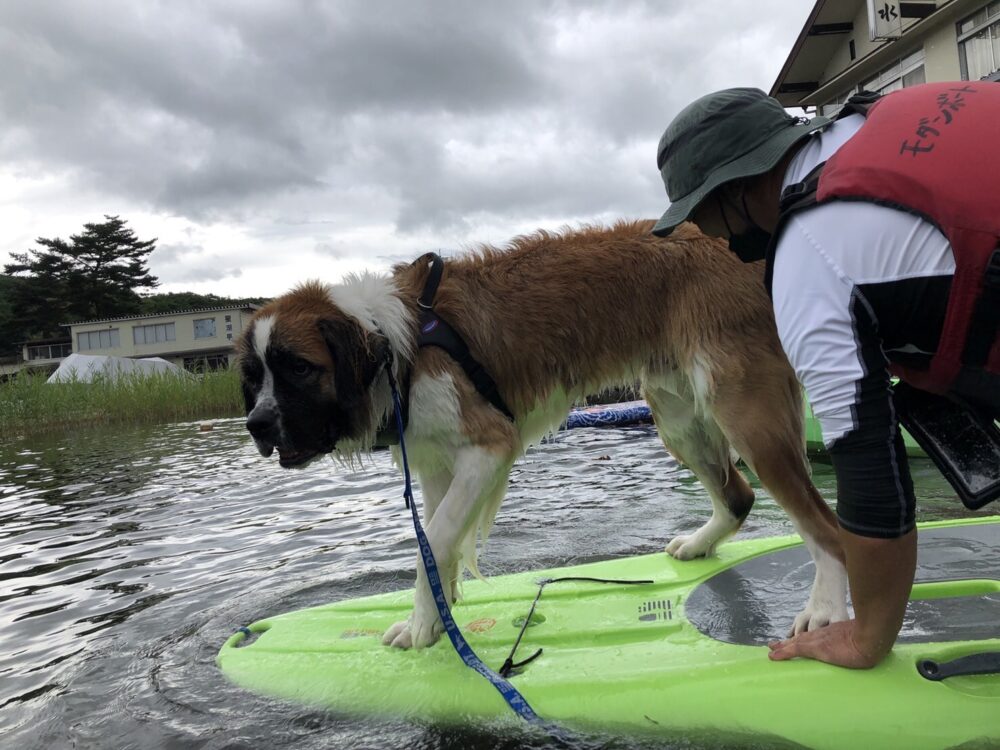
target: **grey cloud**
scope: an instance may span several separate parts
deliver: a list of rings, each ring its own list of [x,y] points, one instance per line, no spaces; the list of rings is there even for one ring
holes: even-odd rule
[[[337,259],[349,257],[352,251],[342,243],[331,241],[317,241],[314,247],[314,252],[321,255]]]
[[[239,268],[228,267],[224,264],[232,261],[215,256],[201,259],[195,264],[187,263],[182,265],[160,266],[150,266],[162,284],[210,282],[239,278],[243,275],[243,270]]]
[[[4,141],[3,157],[13,160],[36,157],[63,163],[128,190],[140,190],[152,205],[192,212],[198,202],[226,211],[244,198],[288,188],[317,187],[316,175],[349,149],[338,136],[341,121],[355,112],[397,110],[455,112],[495,108],[531,96],[538,83],[529,65],[527,32],[497,34],[507,24],[493,11],[463,3],[445,3],[438,10],[418,3],[278,3],[206,9],[200,3],[173,3],[153,13],[144,5],[76,2],[71,4],[19,3],[6,5],[0,54],[18,74],[2,77],[0,102],[20,137]],[[534,28],[527,11],[524,30]]]
[[[479,3],[460,0],[370,2],[366,0],[142,3],[77,0],[65,3],[11,2],[0,7],[0,106],[7,120],[0,136],[0,160],[39,174],[69,172],[79,186],[197,222],[240,222],[255,236],[312,238],[318,254],[341,258],[350,252],[316,234],[316,222],[334,232],[358,226],[393,225],[403,234],[426,230],[459,232],[477,223],[615,214],[652,216],[663,209],[663,192],[653,164],[656,139],[674,112],[707,89],[752,82],[767,87],[807,12],[789,14],[792,0],[763,0],[756,3],[540,2]]]
[[[210,267],[185,268],[180,273],[164,276],[162,280],[169,283],[187,282],[185,283],[217,281],[240,278],[244,272],[240,269],[236,268]]]
[[[167,265],[182,262],[190,260],[190,256],[199,256],[204,254],[205,250],[201,245],[193,244],[169,243],[158,243],[150,256],[150,261],[154,262],[158,265]]]
[[[167,284],[216,281],[241,277],[243,273],[242,268],[226,267],[231,264],[232,260],[208,252],[200,245],[194,244],[169,243],[158,245],[150,256],[150,269],[162,284]]]

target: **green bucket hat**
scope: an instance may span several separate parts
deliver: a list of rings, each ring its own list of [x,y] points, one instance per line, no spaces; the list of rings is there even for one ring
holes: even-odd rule
[[[717,187],[732,180],[762,174],[775,166],[792,145],[830,123],[830,118],[818,117],[808,120],[788,115],[778,101],[757,88],[731,88],[707,95],[690,104],[677,115],[667,128],[659,142],[657,162],[671,204],[652,230],[658,236],[668,236],[678,224],[686,220],[708,194]]]

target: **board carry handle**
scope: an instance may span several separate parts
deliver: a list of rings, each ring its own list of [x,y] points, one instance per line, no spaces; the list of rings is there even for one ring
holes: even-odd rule
[[[270,622],[265,621],[261,621],[248,626],[240,626],[226,642],[226,647],[241,648],[252,645],[257,639],[261,635],[269,630],[271,626]]]
[[[930,659],[925,659],[918,662],[917,667],[918,672],[925,678],[932,681],[940,681],[957,676],[1000,674],[1000,651],[978,653],[969,655],[945,662],[940,662]]]

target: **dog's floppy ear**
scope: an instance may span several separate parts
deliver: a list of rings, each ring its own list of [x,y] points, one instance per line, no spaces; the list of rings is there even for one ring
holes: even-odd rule
[[[334,361],[336,391],[339,400],[356,400],[361,398],[364,392],[372,383],[386,360],[389,350],[388,340],[382,335],[370,333],[357,324],[353,322],[323,319],[317,324]]]

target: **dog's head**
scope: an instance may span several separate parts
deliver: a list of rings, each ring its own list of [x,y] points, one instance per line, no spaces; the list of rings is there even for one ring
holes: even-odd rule
[[[319,455],[329,453],[346,444],[355,446],[371,437],[375,417],[371,395],[372,385],[386,361],[389,346],[383,337],[368,330],[356,319],[343,312],[331,300],[326,286],[310,282],[279,298],[257,312],[238,342],[240,374],[249,430],[261,455],[267,457],[277,448],[281,467],[303,466]]]

